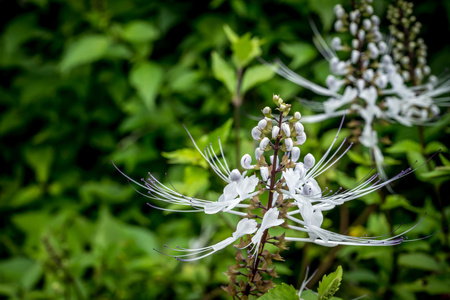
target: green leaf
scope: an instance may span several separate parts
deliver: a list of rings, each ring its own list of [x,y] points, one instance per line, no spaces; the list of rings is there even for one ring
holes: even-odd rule
[[[110,44],[108,37],[101,35],[86,35],[74,41],[68,45],[67,49],[64,54],[61,62],[59,67],[62,72],[66,72],[76,67],[94,62],[102,58],[106,52]]]
[[[184,149],[180,149],[170,152],[162,152],[162,156],[168,159],[169,159],[168,163],[173,164],[190,164],[202,166],[203,168],[207,168],[208,164],[206,161],[196,149],[188,148],[182,148]]]
[[[316,294],[311,290],[305,290],[307,291],[303,291],[300,297],[303,300],[316,300],[318,299],[318,295]],[[329,300],[342,300],[342,298],[337,297],[333,297]]]
[[[317,51],[315,47],[308,43],[300,42],[296,42],[294,43],[282,43],[280,46],[280,50],[286,55],[293,58],[292,62],[288,65],[293,69],[296,69],[305,65],[313,60],[317,55]]]
[[[135,65],[130,72],[129,79],[131,85],[137,90],[138,94],[142,99],[144,103],[149,110],[153,108],[154,106],[155,99],[163,79],[163,72],[162,68],[158,65],[154,63],[150,62],[142,62]]]
[[[399,255],[399,259],[398,261],[399,265],[403,267],[422,270],[429,271],[438,271],[442,269],[439,264],[434,258],[427,254],[423,253],[404,253]]]
[[[127,24],[124,28],[121,34],[122,38],[132,43],[137,43],[148,42],[156,40],[159,36],[159,31],[155,26],[148,22],[140,20],[136,20]]]
[[[257,85],[270,79],[274,76],[274,72],[269,68],[263,65],[254,65],[256,66],[249,67],[245,72],[243,76],[241,92],[244,94],[250,89]]]
[[[247,33],[239,38],[239,39],[230,46],[233,52],[233,56],[232,57],[235,64],[238,68],[244,68],[251,61],[255,58],[261,55],[261,49],[260,47],[261,43],[259,39],[255,37],[252,39],[250,33]]]
[[[232,67],[215,51],[212,54],[212,67],[213,73],[215,78],[220,81],[226,86],[230,93],[234,95],[236,91],[236,87],[237,83],[236,74]]]
[[[234,43],[238,41],[239,37],[229,26],[230,25],[225,24],[223,27],[224,30],[227,37],[230,42],[230,43]]]
[[[194,196],[200,192],[200,191],[204,191],[208,188],[209,184],[209,172],[204,169],[198,167],[192,166],[187,166],[184,171],[184,182],[182,190],[182,193],[189,197]]]
[[[50,167],[53,161],[54,157],[54,150],[49,146],[45,146],[41,147],[26,148],[24,152],[25,158],[27,162],[35,172],[37,181],[42,182],[47,182],[49,175],[50,171]]]
[[[298,300],[299,298],[295,289],[292,285],[288,285],[284,283],[280,284],[282,285],[276,285],[274,289],[269,290],[266,294],[259,298],[257,299],[262,300]]]
[[[324,275],[322,279],[319,283],[318,291],[319,295],[318,299],[321,300],[326,300],[331,299],[334,294],[336,293],[339,288],[342,278],[343,273],[342,268],[343,267],[339,266],[335,272],[331,273],[328,275]]]
[[[399,195],[395,194],[396,195],[390,195],[386,196],[386,200],[385,201],[381,206],[380,208],[384,210],[391,210],[398,207],[401,207],[417,213],[421,213],[421,209],[417,208],[413,206],[408,202],[404,196]]]
[[[403,140],[393,144],[392,146],[386,149],[387,154],[388,153],[407,153],[412,151],[413,152],[421,152],[421,148],[420,144],[414,141],[410,140]]]
[[[349,150],[347,153],[348,157],[355,163],[359,165],[367,166],[371,166],[372,164],[371,160],[368,153],[360,153],[355,151]]]

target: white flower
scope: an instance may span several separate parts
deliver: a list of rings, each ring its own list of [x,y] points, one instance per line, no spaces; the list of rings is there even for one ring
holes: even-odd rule
[[[289,125],[285,123],[284,122],[281,126],[281,128],[283,131],[286,137],[290,137],[291,132],[290,129]]]
[[[291,151],[291,161],[295,163],[296,162],[297,162],[300,156],[301,150],[300,152],[300,148],[296,147],[292,147],[294,148]]]
[[[272,139],[276,139],[279,133],[280,129],[278,126],[273,126],[272,131]]]
[[[241,159],[241,166],[245,169],[252,169],[256,166],[252,165],[251,166],[252,159],[250,155],[249,154],[245,154]]]
[[[252,132],[251,133],[254,140],[259,140],[261,135],[261,131],[258,126],[255,126],[252,130]]]
[[[266,128],[267,124],[267,120],[263,119],[261,120],[260,120],[257,127],[261,130],[264,130]]]
[[[265,137],[265,139],[264,137],[260,143],[259,147],[261,150],[265,150],[267,147],[270,141],[269,138]]]
[[[292,150],[294,145],[292,139],[290,138],[288,138],[284,140],[285,148],[286,146],[286,151],[290,151]]]

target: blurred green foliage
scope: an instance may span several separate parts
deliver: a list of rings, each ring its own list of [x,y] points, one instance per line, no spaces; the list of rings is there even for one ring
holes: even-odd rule
[[[328,31],[332,23],[333,0],[244,1],[240,0],[191,1],[22,0],[11,2],[1,10],[0,55],[0,142],[2,170],[0,174],[0,299],[207,299],[226,298],[220,287],[228,282],[224,272],[234,259],[232,246],[222,253],[195,263],[182,263],[153,251],[166,245],[197,246],[211,244],[229,236],[237,222],[232,216],[170,213],[154,210],[145,205],[145,198],[135,193],[111,164],[111,160],[133,178],[144,177],[148,170],[163,181],[166,170],[172,184],[182,192],[213,200],[219,197],[223,187],[194,148],[182,125],[186,125],[200,146],[222,139],[229,162],[234,162],[232,95],[235,91],[235,68],[246,68],[241,91],[245,96],[241,109],[240,149],[242,153],[254,153],[250,130],[260,109],[270,104],[273,93],[280,94],[304,114],[312,113],[300,107],[294,96],[309,97],[301,88],[271,74],[254,59],[257,55],[269,60],[277,56],[308,78],[323,81],[328,73],[312,42],[309,17]],[[442,230],[450,216],[448,201],[450,169],[448,151],[449,115],[442,111],[445,118],[425,130],[427,148],[421,148],[416,128],[388,126],[379,129],[394,142],[386,151],[391,176],[416,160],[420,163],[440,148],[442,153],[417,171],[392,186],[398,195],[388,195],[384,204],[376,193],[348,204],[348,220],[355,220],[368,204],[375,206],[366,223],[349,228],[354,235],[383,235],[391,231],[390,224],[405,223],[407,229],[428,214],[408,236],[416,238]],[[441,232],[432,237],[393,248],[343,247],[329,266],[343,265],[344,275],[338,295],[345,299],[366,294],[370,299],[425,299],[450,297],[449,236]],[[450,6],[448,1],[415,1],[417,16],[424,24],[424,38],[428,45],[433,72],[438,75],[450,62],[448,45]],[[278,284],[285,282],[298,288],[306,264],[313,270],[330,255],[332,250],[314,245],[293,244],[285,254],[286,262],[277,266]],[[322,177],[320,184],[331,188],[350,187],[372,169],[367,155],[356,145],[346,158]],[[339,120],[330,120],[323,124],[305,125],[309,138],[301,152],[321,156],[333,137]],[[342,213],[335,210],[326,215],[325,226],[338,232]],[[375,1],[376,12],[383,13],[387,2]],[[437,31],[443,38],[433,38]]]

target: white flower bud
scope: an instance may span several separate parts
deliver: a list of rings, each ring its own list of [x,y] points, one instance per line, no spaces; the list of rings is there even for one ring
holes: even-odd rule
[[[271,113],[271,108],[269,107],[265,107],[262,112],[263,112],[264,115],[267,115]]]
[[[436,86],[438,82],[438,80],[437,76],[433,75],[432,74],[429,78],[429,83],[430,83],[434,86]]]
[[[380,54],[385,54],[387,50],[387,44],[383,41],[382,41],[378,43],[378,47]]]
[[[268,167],[260,167],[260,173],[263,180],[263,181],[267,181],[269,177],[269,172]]]
[[[358,31],[358,39],[361,41],[363,41],[365,37],[365,31],[361,29]]]
[[[300,145],[304,144],[304,141],[305,143],[307,137],[305,132],[301,133],[303,134],[297,135],[297,143],[295,144]]]
[[[342,18],[345,13],[344,9],[343,9],[342,5],[338,4],[336,5],[335,5],[333,10],[337,18]]]
[[[377,42],[378,42],[382,40],[382,35],[380,31],[376,30],[377,31],[373,31],[374,41]]]
[[[422,57],[419,57],[418,59],[418,63],[422,65],[425,65],[427,61],[426,58]]]
[[[409,57],[407,56],[405,56],[401,58],[400,62],[404,65],[408,65],[410,61]]]
[[[439,107],[435,105],[431,105],[430,110],[433,116],[435,116],[439,115],[440,111]]]
[[[301,124],[303,123],[297,122],[294,125],[294,130],[295,128],[296,135],[301,135],[304,131],[304,126]]]
[[[291,161],[295,163],[296,162],[297,162],[300,156],[301,150],[300,152],[300,148],[296,147],[292,147],[294,148],[291,151]]]
[[[258,147],[255,149],[255,156],[256,160],[259,160],[263,154],[265,152]]]
[[[272,139],[276,139],[279,133],[280,129],[278,126],[273,126],[272,131]]]
[[[392,58],[391,56],[386,54],[386,55],[383,56],[381,61],[382,61],[383,64],[388,65],[392,64]]]
[[[429,66],[428,65],[424,66],[423,71],[423,72],[425,75],[429,75],[431,72],[431,70]]]
[[[337,20],[334,25],[334,29],[338,32],[340,32],[343,28],[343,24],[342,20]]]
[[[375,73],[374,73],[373,69],[367,69],[363,74],[363,79],[368,82],[372,81],[373,78]]]
[[[241,159],[241,164],[244,169],[252,169],[255,167],[251,165],[252,159],[250,155],[249,154],[245,154]]]
[[[299,113],[298,111],[294,113],[294,118],[298,120],[302,119],[301,118],[301,116],[300,111]]]
[[[350,33],[354,36],[356,35],[358,27],[356,23],[352,22],[350,25],[349,30],[350,28]]]
[[[350,12],[350,19],[351,21],[355,21],[360,15],[360,12],[357,10]]]
[[[378,26],[380,23],[380,18],[376,15],[372,15],[371,18],[372,23],[376,26]]]
[[[286,138],[288,139],[285,139],[284,143],[286,147],[286,151],[291,151],[293,148],[293,142],[291,138]]]
[[[365,83],[363,79],[358,79],[356,83],[357,87],[359,92],[362,92],[365,86]]]
[[[357,50],[352,50],[351,55],[351,60],[352,64],[356,64],[360,56],[360,52]]]
[[[235,169],[233,170],[232,170],[229,176],[230,180],[233,181],[240,181],[242,177],[241,172],[240,174],[239,170]]]
[[[402,77],[403,77],[405,81],[409,81],[410,79],[410,73],[407,71],[403,71],[402,73]]]
[[[303,163],[300,162],[296,164],[294,171],[299,173],[300,177],[300,179],[303,179],[306,174],[307,170],[304,167]]]
[[[257,127],[259,126],[255,126],[252,130],[251,134],[252,134],[253,139],[258,140],[259,140],[260,136],[261,136],[261,132],[259,128]]]
[[[386,87],[388,83],[388,79],[386,75],[382,74],[380,74],[375,80],[375,84],[381,89],[387,88]]]
[[[264,130],[267,125],[267,121],[264,119],[260,120],[258,123],[258,127],[260,130]]]
[[[288,124],[284,123],[282,125],[281,123],[281,128],[283,131],[286,137],[290,137],[290,128]]]
[[[363,27],[367,30],[369,30],[371,28],[372,24],[372,22],[368,19],[364,19],[363,22]]]
[[[417,68],[414,69],[414,72],[415,76],[418,80],[422,80],[423,78],[423,74],[421,69],[417,67]]]
[[[378,57],[379,53],[379,51],[375,44],[371,42],[371,43],[368,44],[368,49],[370,53],[370,58],[375,59]]]
[[[285,110],[286,109],[286,105],[285,104],[281,104],[280,106],[280,110]]]
[[[373,13],[373,7],[371,6],[366,6],[366,12],[370,15],[374,14]]]
[[[269,140],[266,136],[265,139],[264,137],[260,143],[259,148],[264,151],[268,145],[269,144]]]
[[[333,49],[337,51],[342,50],[342,48],[341,39],[338,37],[334,37],[331,42],[331,45]]]
[[[308,170],[313,167],[315,163],[315,159],[313,155],[309,153],[304,157],[304,166],[306,170]]]
[[[352,45],[353,49],[358,49],[359,47],[359,43],[358,39],[353,39],[352,41]]]

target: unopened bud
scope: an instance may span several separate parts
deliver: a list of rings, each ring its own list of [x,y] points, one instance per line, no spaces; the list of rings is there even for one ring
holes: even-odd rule
[[[315,159],[313,155],[309,153],[304,157],[304,166],[306,170],[308,170],[313,167],[315,163]]]
[[[375,80],[375,84],[381,89],[387,88],[386,87],[388,83],[388,79],[386,75],[380,74]]]
[[[251,134],[252,134],[253,139],[258,140],[259,140],[260,136],[261,136],[261,132],[259,128],[257,127],[259,126],[255,126],[252,130]]]
[[[372,24],[370,20],[368,19],[364,19],[363,21],[363,25],[364,29],[369,30],[371,28]]]
[[[299,135],[297,135],[297,143],[295,144],[299,145],[303,145],[305,142],[307,138],[306,133],[304,132]]]
[[[364,30],[362,29],[361,28],[358,32],[358,39],[361,41],[363,41],[365,37],[365,33],[366,34]]]
[[[283,131],[286,137],[290,137],[290,128],[288,124],[287,123],[283,123],[282,125],[281,123],[281,128]]]
[[[374,73],[373,69],[367,69],[363,74],[363,79],[368,82],[372,81],[373,78],[375,73]]]
[[[385,54],[387,50],[387,44],[383,41],[382,41],[378,43],[378,47],[379,51],[381,54]]]
[[[294,148],[291,151],[291,161],[295,163],[296,162],[297,162],[300,156],[301,150],[300,152],[300,148],[296,147],[292,147]]]
[[[360,44],[358,40],[359,39],[353,39],[352,41],[352,45],[353,49],[357,49],[359,48],[359,44]]]
[[[286,151],[291,151],[293,148],[293,142],[291,138],[288,138],[284,140],[284,143],[286,147]]]
[[[267,181],[269,177],[269,172],[268,167],[260,167],[260,173],[263,180],[263,181]]]
[[[267,125],[267,121],[264,119],[260,120],[258,123],[258,127],[260,130],[264,130],[265,129]]]
[[[269,107],[265,107],[262,111],[262,112],[266,117],[266,115],[270,115],[271,113],[271,108]]]
[[[255,149],[255,155],[256,161],[257,159],[258,161],[263,154],[265,152],[258,147]]]
[[[272,139],[276,139],[279,133],[280,129],[279,127],[275,125],[274,127],[273,125],[272,132]]]
[[[301,135],[304,131],[304,126],[301,124],[303,123],[297,122],[294,125],[294,130],[295,128],[296,135]]]
[[[358,61],[360,56],[360,52],[357,50],[352,50],[351,55],[351,60],[352,64],[356,64]]]
[[[341,39],[338,37],[334,37],[331,42],[331,45],[333,49],[338,51],[342,49]]]
[[[358,28],[356,23],[352,22],[350,25],[349,30],[350,28],[350,33],[354,36],[356,35],[357,31]]]
[[[298,111],[294,113],[294,117],[296,120],[300,120],[301,118],[301,116],[300,111],[299,113]]]
[[[338,32],[342,31],[343,27],[343,23],[342,20],[337,20],[334,25],[335,30]]]
[[[250,155],[249,154],[245,154],[242,158],[241,160],[241,164],[244,169],[252,169],[255,167],[251,165],[252,159]]]
[[[365,86],[365,83],[363,79],[358,79],[356,83],[359,93],[360,91],[361,93],[364,88]]]
[[[367,7],[366,5],[366,10],[367,14],[372,15],[373,13],[373,7],[369,5]]]
[[[266,136],[265,139],[264,137],[260,143],[260,144],[259,148],[262,150],[265,150],[269,143],[269,140]]]
[[[371,18],[372,23],[376,26],[378,26],[380,23],[380,18],[378,16],[374,15],[372,15]]]

